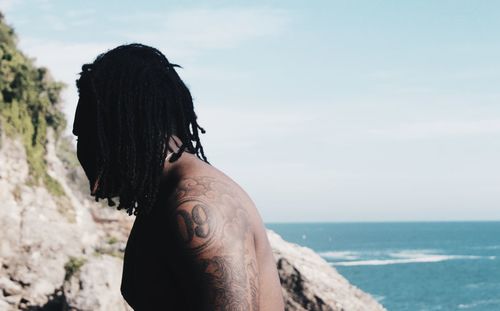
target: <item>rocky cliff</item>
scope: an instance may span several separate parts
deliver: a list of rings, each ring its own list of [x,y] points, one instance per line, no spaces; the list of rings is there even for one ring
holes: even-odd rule
[[[30,178],[25,149],[19,140],[2,135],[2,146],[0,150],[0,291],[0,310],[68,310],[70,305],[75,310],[128,310],[120,294],[119,285],[121,272],[120,243],[125,240],[130,221],[119,214],[113,219],[114,225],[113,231],[106,227],[107,223],[100,223],[94,211],[105,210],[85,199],[70,186],[71,180],[63,164],[56,155],[53,134],[49,132],[46,157],[48,174],[58,179],[65,195],[56,196],[48,191],[45,186],[28,184]],[[111,248],[116,243],[116,252]],[[109,216],[103,221],[110,222]],[[120,222],[120,216],[125,219]]]
[[[374,298],[352,285],[333,268],[322,258],[312,250],[308,248],[284,241],[279,235],[268,229],[268,237],[270,241],[276,261],[281,282],[287,310],[300,311],[311,310],[334,311],[360,311],[385,310]]]
[[[35,67],[32,61],[17,50],[12,29],[5,25],[0,14],[0,311],[17,310],[64,310],[121,311],[130,309],[121,296],[119,288],[121,279],[123,250],[134,218],[89,200],[87,186],[84,175],[76,160],[73,147],[61,134],[66,122],[58,107],[60,84],[52,81],[46,69]],[[285,242],[276,233],[268,232],[276,258],[288,310],[385,310],[374,299],[351,285],[312,250]]]

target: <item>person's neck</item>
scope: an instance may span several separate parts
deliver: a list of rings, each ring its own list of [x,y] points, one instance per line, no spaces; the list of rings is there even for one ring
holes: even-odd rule
[[[177,156],[183,144],[181,140],[176,135],[172,135],[169,140],[167,144],[167,152],[166,159],[163,170],[163,174],[165,177],[167,173],[173,170],[177,167],[183,164],[187,161],[190,161],[194,155],[188,151],[190,150],[184,149],[182,153],[179,158],[172,162],[170,162],[172,156]]]

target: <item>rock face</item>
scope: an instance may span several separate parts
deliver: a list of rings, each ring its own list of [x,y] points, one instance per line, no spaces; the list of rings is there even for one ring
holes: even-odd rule
[[[102,251],[104,245],[112,236],[105,224],[99,222],[98,213],[103,208],[82,197],[82,193],[72,188],[68,172],[55,153],[55,143],[52,134],[49,130],[46,159],[48,164],[48,173],[59,181],[65,192],[65,196],[54,196],[41,186],[27,185],[28,167],[24,148],[19,141],[2,134],[2,145],[0,152],[0,310],[64,310],[72,308],[76,310],[129,310],[120,294],[121,268],[122,262],[117,253]],[[117,246],[127,238],[121,232],[131,228],[127,224],[130,220],[118,221],[120,216],[127,217],[115,213],[113,223],[121,228],[113,230],[114,237]]]
[[[311,310],[340,311],[380,311],[385,310],[374,298],[352,285],[323,259],[311,249],[284,241],[279,235],[268,229],[268,237],[271,244],[276,261],[284,295],[286,304],[286,310],[300,311]]]

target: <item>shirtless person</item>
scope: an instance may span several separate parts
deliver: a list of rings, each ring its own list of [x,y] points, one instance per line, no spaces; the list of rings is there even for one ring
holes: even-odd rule
[[[205,131],[197,124],[190,92],[167,59],[156,49],[139,44],[122,45],[101,55],[93,63],[84,65],[78,82],[79,98],[72,134],[78,136],[77,153],[80,162],[89,180],[91,195],[97,199],[108,199],[109,205],[115,205],[113,198],[119,198],[118,208],[136,216],[125,252],[121,291],[127,302],[136,310],[266,310],[279,311],[284,309],[282,293],[275,263],[261,218],[250,197],[231,179],[207,162],[198,134]]]

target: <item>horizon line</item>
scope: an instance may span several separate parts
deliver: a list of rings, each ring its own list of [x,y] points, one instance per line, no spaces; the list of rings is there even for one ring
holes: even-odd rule
[[[500,222],[500,219],[496,219],[492,220],[355,220],[343,221],[339,220],[335,221],[278,221],[264,222],[265,225],[271,224],[356,224],[381,223],[379,224],[386,223],[491,223]]]

